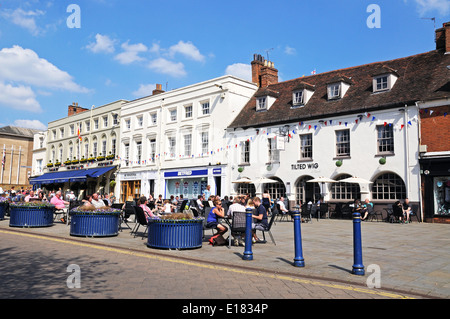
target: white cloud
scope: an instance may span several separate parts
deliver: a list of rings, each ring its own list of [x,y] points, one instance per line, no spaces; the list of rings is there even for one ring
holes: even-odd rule
[[[121,54],[116,55],[114,59],[118,61],[122,64],[129,64],[138,61],[140,61],[145,60],[137,55],[142,52],[146,52],[148,49],[145,45],[141,43],[129,45],[127,40],[127,42],[122,44],[121,46],[124,51],[125,52],[119,53]]]
[[[145,96],[152,95],[153,90],[155,90],[156,86],[155,84],[141,84],[138,90],[134,91],[132,94],[137,97],[141,97]]]
[[[41,106],[37,100],[35,94],[31,88],[22,85],[18,86],[13,86],[10,84],[5,84],[0,82],[0,106],[12,108],[18,110],[24,110],[24,111],[37,113],[42,112]]]
[[[13,23],[29,31],[32,35],[36,36],[40,34],[41,32],[36,23],[36,17],[44,15],[46,12],[39,10],[31,11],[33,10],[26,11],[20,8],[13,11],[9,10],[3,11],[1,12],[1,16],[2,16]]]
[[[236,63],[231,65],[227,66],[225,73],[225,74],[230,75],[236,76],[237,77],[248,81],[252,81],[252,74],[251,65],[247,64],[240,63]]]
[[[441,16],[444,16],[450,13],[450,1],[448,0],[414,0],[418,7],[419,14],[423,16],[425,14],[434,11],[439,12]]]
[[[72,92],[85,93],[89,92],[89,90],[78,85],[68,73],[57,68],[56,66],[44,59],[39,57],[33,50],[23,48],[16,45],[11,48],[3,48],[0,52],[0,81],[15,82],[23,83],[29,85],[54,89],[59,89]]]
[[[19,119],[14,121],[14,126],[25,128],[34,129],[43,131],[47,129],[47,126],[38,120],[29,120]]]
[[[188,42],[180,41],[175,45],[171,46],[169,49],[169,55],[173,57],[176,54],[180,54],[186,57],[195,61],[202,62],[206,59],[205,58],[204,55],[202,55],[196,46],[191,42]]]
[[[290,55],[295,55],[296,53],[296,49],[289,46],[286,46],[285,49],[285,54]]]
[[[182,77],[186,75],[186,71],[185,71],[183,63],[180,62],[176,63],[163,58],[157,58],[149,63],[148,66],[150,69],[156,72],[169,75],[176,77]]]
[[[87,45],[86,48],[92,52],[95,53],[112,53],[115,51],[115,47],[114,47],[117,41],[112,39],[108,36],[106,35],[96,34],[95,39],[96,37],[96,41]]]

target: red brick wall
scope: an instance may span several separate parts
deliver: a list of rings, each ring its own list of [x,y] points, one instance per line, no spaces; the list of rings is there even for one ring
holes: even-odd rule
[[[450,104],[445,106],[443,106],[425,109],[420,109],[421,135],[420,145],[427,145],[427,152],[431,152],[450,151]],[[444,113],[448,113],[445,117]]]

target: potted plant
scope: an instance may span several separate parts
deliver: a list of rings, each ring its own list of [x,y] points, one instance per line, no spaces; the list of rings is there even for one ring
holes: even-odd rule
[[[242,173],[244,169],[244,167],[239,167],[238,170],[239,173]]]
[[[105,158],[108,160],[113,160],[115,157],[115,155],[110,152],[108,156]]]
[[[336,164],[337,168],[338,167],[342,166],[343,163],[342,160],[337,160],[335,164]]]
[[[70,210],[69,215],[71,216],[70,233],[71,236],[93,237],[105,237],[118,235],[119,225],[119,218],[122,210],[105,206],[105,207],[96,208],[92,205],[83,205]]]
[[[79,158],[78,160],[75,156],[74,158],[71,162],[71,164],[78,164],[79,162]]]
[[[379,164],[382,165],[386,164],[386,159],[387,158],[383,157],[379,159]]]
[[[110,189],[114,189],[115,185],[116,185],[116,181],[115,180],[111,180],[109,185],[110,187]]]
[[[49,167],[53,167],[54,166],[52,162],[51,164],[51,159],[48,164],[45,166]]]
[[[70,159],[68,157],[67,159],[64,163],[64,165],[70,165],[71,163]]]
[[[90,156],[87,160],[90,162],[94,162],[96,159],[93,155],[94,154],[90,154]]]
[[[80,160],[81,163],[83,163],[87,162],[87,160],[83,155],[82,158]]]
[[[97,161],[101,161],[105,160],[105,156],[101,155],[99,157],[98,155],[96,159]]]
[[[35,201],[30,202],[18,202],[10,204],[10,227],[47,227],[53,225],[53,215],[55,208],[55,206],[47,202]]]
[[[147,246],[153,248],[176,249],[182,249],[199,248],[202,246],[203,230],[203,217],[195,217],[191,214],[183,213],[175,213],[162,216],[161,218],[148,218],[148,237]]]
[[[61,166],[61,163],[58,159],[55,164],[56,168],[57,167]]]

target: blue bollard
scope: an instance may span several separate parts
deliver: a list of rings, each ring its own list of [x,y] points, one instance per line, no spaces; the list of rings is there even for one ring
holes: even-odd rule
[[[243,260],[253,260],[252,243],[252,211],[254,211],[250,208],[246,208],[246,221],[245,242],[245,249],[243,257]]]
[[[360,213],[357,213],[357,212],[352,214],[353,220],[353,233],[354,255],[354,262],[352,270],[352,274],[364,276],[365,274],[364,267],[362,259],[362,253],[361,230],[361,218]]]
[[[304,259],[302,255],[302,245],[301,226],[300,228],[301,220],[301,216],[298,210],[292,215],[294,219],[294,235],[295,251],[294,266],[299,267],[305,267],[305,264]]]

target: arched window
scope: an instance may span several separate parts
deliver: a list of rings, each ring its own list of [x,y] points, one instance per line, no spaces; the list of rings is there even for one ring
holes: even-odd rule
[[[360,192],[360,188],[359,184],[355,183],[337,182],[339,183],[332,183],[331,188],[331,198],[335,200],[351,200],[360,199],[361,195]],[[338,181],[352,176],[347,174],[343,174],[339,176],[334,179]]]
[[[318,183],[308,183],[307,181],[314,178],[310,176],[303,176],[297,180],[295,186],[296,204],[300,205],[306,203],[310,201],[315,202],[320,198],[320,187]]]
[[[276,199],[282,197],[280,196],[286,197],[286,189],[284,183],[279,178],[275,177],[271,177],[270,179],[276,180],[279,182],[275,183],[268,183],[263,185],[263,192],[267,191],[270,195],[271,199]]]
[[[242,183],[238,183],[236,187],[236,192],[238,195],[242,195],[249,194],[250,197],[254,197],[256,194],[256,189],[254,184]]]
[[[393,173],[386,173],[377,177],[374,182],[372,186],[372,198],[375,200],[400,200],[406,198],[406,189],[405,185],[403,181],[397,174]]]

